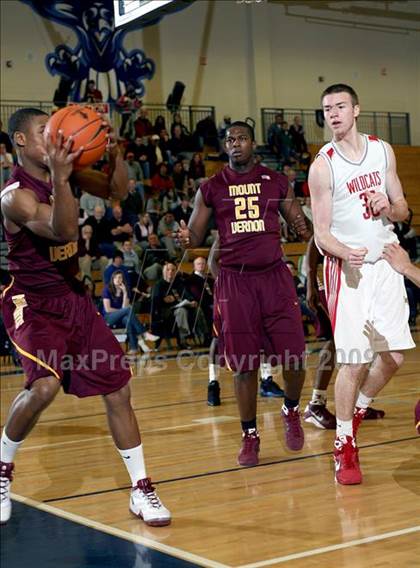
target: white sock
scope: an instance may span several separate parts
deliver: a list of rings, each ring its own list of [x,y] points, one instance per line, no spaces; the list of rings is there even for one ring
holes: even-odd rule
[[[271,376],[272,376],[272,368],[270,363],[262,363],[260,368],[261,376],[261,380],[265,380]]]
[[[6,463],[10,463],[14,461],[15,454],[20,446],[23,442],[23,440],[18,442],[13,442],[15,441],[10,440],[6,434],[5,429],[3,431],[1,438],[1,448],[0,452],[1,456],[0,460]]]
[[[364,409],[367,409],[370,405],[373,399],[366,396],[360,391],[359,392],[358,398],[356,402],[356,407]]]
[[[219,369],[218,365],[213,363],[209,363],[209,382],[216,381],[218,380],[218,371]]]
[[[313,389],[312,398],[310,402],[313,404],[318,404],[326,405],[327,399],[327,390],[315,389]]]
[[[137,482],[142,479],[146,478],[146,471],[143,452],[143,447],[141,443],[139,446],[129,449],[121,450],[117,448],[117,449],[121,456],[129,474],[133,486],[136,486]]]
[[[348,436],[353,437],[353,420],[341,420],[337,418],[336,420],[337,426],[336,431],[336,435],[337,437],[344,436]]]

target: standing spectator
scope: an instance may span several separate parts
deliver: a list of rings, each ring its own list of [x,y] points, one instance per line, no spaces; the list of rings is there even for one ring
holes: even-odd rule
[[[133,179],[137,182],[141,182],[143,179],[143,174],[142,169],[139,163],[135,159],[134,153],[130,151],[126,155],[125,164],[127,169],[128,177]]]
[[[159,222],[158,227],[158,235],[172,258],[176,258],[177,254],[177,247],[174,239],[172,235],[179,230],[180,225],[175,221],[174,216],[172,212],[166,212],[163,217]]]
[[[294,120],[289,129],[289,133],[292,139],[293,150],[300,155],[308,151],[306,140],[305,140],[303,127],[301,123],[301,117],[297,115],[294,118]]]
[[[133,232],[133,228],[130,224],[126,215],[124,215],[121,207],[117,205],[113,207],[112,212],[112,217],[110,220],[111,233],[113,242],[120,244],[126,240],[131,238]]]
[[[5,143],[0,143],[0,188],[3,188],[4,184],[10,177],[13,166],[13,155],[7,151]]]
[[[139,114],[137,118],[134,122],[135,136],[138,137],[143,137],[153,135],[154,129],[152,124],[148,117],[148,111],[144,108],[140,108]]]
[[[283,121],[281,124],[281,130],[279,134],[279,147],[280,153],[284,160],[289,163],[292,158],[294,158],[295,154],[293,150],[293,141],[291,136],[289,132],[289,127],[287,121]]]
[[[141,102],[138,98],[133,86],[129,85],[127,88],[126,93],[120,96],[116,102],[116,106],[121,115],[121,124],[119,132],[120,137],[125,137],[129,139],[133,137],[134,133],[133,117],[141,105]]]
[[[86,89],[85,94],[83,98],[83,102],[94,103],[102,102],[103,101],[103,97],[101,92],[98,88],[97,90],[96,84],[94,80],[89,80],[86,85]]]
[[[267,133],[267,141],[271,151],[278,156],[280,153],[280,136],[282,128],[283,114],[279,113],[275,115],[275,120],[270,126]]]

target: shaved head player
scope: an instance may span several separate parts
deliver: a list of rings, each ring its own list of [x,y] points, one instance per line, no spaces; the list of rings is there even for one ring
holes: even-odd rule
[[[15,348],[20,353],[26,378],[25,388],[13,401],[1,438],[0,486],[1,494],[1,523],[7,522],[11,514],[10,486],[14,467],[13,461],[17,450],[36,423],[42,412],[54,399],[61,387],[68,393],[83,397],[102,394],[112,436],[130,475],[133,487],[130,500],[130,510],[148,524],[154,526],[170,524],[170,514],[160,501],[146,473],[139,430],[130,401],[129,382],[131,375],[126,366],[121,348],[76,277],[78,270],[77,240],[78,236],[78,207],[70,186],[73,181],[82,189],[105,198],[121,198],[126,194],[127,180],[123,161],[114,142],[109,147],[111,170],[109,177],[93,170],[73,171],[73,163],[81,151],[72,153],[72,140],[64,141],[60,132],[55,144],[44,140],[44,130],[49,116],[38,109],[27,108],[18,110],[9,119],[9,134],[15,146],[18,162],[6,187],[1,194],[1,207],[5,232],[9,250],[8,259],[12,282],[4,292],[2,300],[4,323]],[[69,356],[82,363],[70,371],[63,371],[63,358]]]
[[[210,217],[214,214],[220,238],[220,270],[215,286],[215,312],[223,322],[223,330],[219,337],[219,353],[223,354],[226,364],[234,373],[235,389],[242,428],[242,445],[237,462],[243,466],[257,465],[260,442],[256,422],[257,373],[260,363],[260,352],[264,350],[270,363],[283,365],[285,396],[282,412],[286,436],[286,446],[292,450],[300,450],[304,442],[304,436],[300,421],[299,400],[305,376],[304,367],[305,344],[299,305],[292,277],[281,256],[279,210],[304,238],[310,237],[303,216],[285,176],[254,163],[254,130],[245,122],[233,122],[226,132],[225,147],[230,163],[220,172],[202,184],[196,196],[194,209],[188,227],[184,223],[177,236],[185,246],[197,247],[203,240]]]

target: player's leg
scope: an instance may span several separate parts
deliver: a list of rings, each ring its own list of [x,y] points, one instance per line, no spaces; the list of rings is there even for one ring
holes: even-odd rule
[[[209,354],[209,376],[207,398],[207,404],[210,406],[218,406],[221,404],[220,395],[219,372],[219,365],[217,364],[218,342],[218,337],[213,337],[210,345]]]
[[[238,458],[239,465],[246,466],[253,466],[258,464],[258,457],[260,442],[257,427],[257,418],[256,420],[257,408],[258,370],[247,371],[249,372],[234,373],[234,379],[235,393],[241,422],[242,434],[242,446]]]
[[[44,377],[36,380],[30,385],[31,389],[22,391],[15,399],[11,406],[1,438],[0,475],[0,502],[1,506],[0,523],[5,523],[9,520],[11,513],[10,486],[13,476],[14,466],[13,462],[18,449],[37,422],[42,412],[54,399],[60,387],[60,383],[56,377]]]
[[[267,357],[263,353],[260,368],[260,396],[265,397],[274,397],[279,398],[284,396],[284,392],[273,378],[273,372],[271,364],[267,361]]]
[[[313,386],[312,397],[305,410],[304,417],[304,421],[312,424],[319,428],[326,429],[336,429],[336,417],[327,409],[327,389],[333,374],[335,366],[335,347],[333,339],[329,339],[324,344],[319,354],[318,364],[313,381]]]

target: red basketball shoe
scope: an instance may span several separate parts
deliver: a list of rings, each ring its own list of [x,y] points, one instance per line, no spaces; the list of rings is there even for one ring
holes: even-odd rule
[[[249,467],[253,466],[258,465],[259,461],[258,457],[260,446],[260,439],[257,430],[251,429],[242,433],[242,446],[240,451],[238,455],[238,464],[242,466]]]
[[[336,438],[334,445],[335,447],[334,451],[335,477],[336,481],[341,484],[346,485],[360,484],[362,481],[362,476],[358,456],[358,449],[355,442],[355,438],[348,436],[340,436]]]

